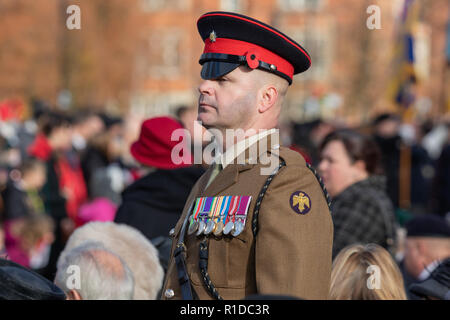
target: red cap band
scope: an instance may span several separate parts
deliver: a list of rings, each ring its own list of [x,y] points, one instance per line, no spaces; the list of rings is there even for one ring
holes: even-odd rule
[[[243,41],[224,38],[216,38],[214,42],[209,39],[205,39],[205,47],[203,53],[217,53],[235,55],[247,57],[247,62],[250,68],[254,69],[258,67],[260,61],[276,66],[276,70],[286,75],[292,79],[294,72],[294,67],[288,61],[274,53],[260,46]]]

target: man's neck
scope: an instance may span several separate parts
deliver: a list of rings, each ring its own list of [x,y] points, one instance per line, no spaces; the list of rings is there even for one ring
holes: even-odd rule
[[[237,129],[233,128],[215,129],[215,132],[213,133],[215,141],[221,148],[222,152],[226,152],[229,148],[241,141],[246,139],[254,135],[262,133],[270,130],[274,128],[262,128],[250,127],[252,128],[243,129],[241,128]]]
[[[229,164],[234,162],[234,160],[248,148],[253,148],[251,152],[256,152],[259,154],[260,151],[258,145],[256,151],[252,146],[262,139],[276,132],[276,129],[261,129],[257,131],[253,130],[248,130],[245,134],[242,132],[238,135],[232,139],[229,138],[227,143],[220,144],[220,141],[216,141],[216,154],[214,157],[214,162],[220,162],[224,168]],[[255,154],[253,156],[249,155],[248,161],[253,161],[257,159],[259,155]],[[227,147],[223,150],[220,150],[219,148],[221,145]]]

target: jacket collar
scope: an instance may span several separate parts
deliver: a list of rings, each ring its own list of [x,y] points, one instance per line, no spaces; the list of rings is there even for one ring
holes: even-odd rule
[[[207,182],[208,182],[213,170],[213,165],[210,166],[207,171],[202,177],[202,181],[199,182],[199,194],[203,191],[206,196],[214,196],[237,182],[239,173],[250,169],[261,162],[260,160],[262,155],[279,148],[279,141],[278,130],[274,129],[268,130],[267,134],[261,135],[256,139],[251,139],[252,143],[250,144],[246,144],[247,147],[241,150],[237,157],[234,157],[217,176],[205,190]],[[267,137],[264,142],[267,142],[263,146],[257,141]]]

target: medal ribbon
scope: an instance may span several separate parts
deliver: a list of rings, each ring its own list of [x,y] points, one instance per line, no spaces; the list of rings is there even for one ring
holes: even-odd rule
[[[245,225],[247,215],[249,206],[251,201],[251,196],[242,196],[241,199],[239,207],[235,215],[236,216],[235,220],[238,219],[242,220],[242,223]]]
[[[219,206],[222,201],[221,197],[213,197],[212,200],[211,210],[210,210],[208,215],[205,221],[205,223],[209,221],[209,220],[213,220],[215,216]]]
[[[223,204],[219,215],[219,219],[220,221],[220,217],[224,216],[223,224],[224,223],[225,223],[227,213],[230,206],[231,201],[232,197],[233,196],[226,196],[224,202],[224,206]]]
[[[212,216],[214,222],[216,222],[216,221],[220,215],[223,211],[223,207],[225,207],[226,206],[227,198],[226,196],[220,196],[216,207],[215,208],[214,212]]]
[[[213,197],[205,197],[205,201],[201,211],[200,211],[199,215],[201,216],[199,218],[201,221],[202,217],[205,223],[208,219],[208,216],[211,210],[213,202],[214,202],[215,198]]]
[[[196,201],[193,211],[195,213],[191,216],[190,223],[191,226],[195,219],[196,221],[197,219],[197,217],[200,211],[200,209],[202,205],[204,199],[202,196],[201,198],[197,198]]]

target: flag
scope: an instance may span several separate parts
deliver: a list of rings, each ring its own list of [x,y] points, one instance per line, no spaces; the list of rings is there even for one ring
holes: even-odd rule
[[[418,20],[418,16],[419,10],[418,1],[414,0],[405,0],[402,11],[399,18],[399,24],[397,34],[397,43],[394,49],[392,65],[394,72],[388,90],[388,94],[393,102],[401,108],[407,108],[415,101],[414,86],[417,82],[417,77],[414,68],[415,57],[414,52],[414,36],[413,29],[415,24]]]

